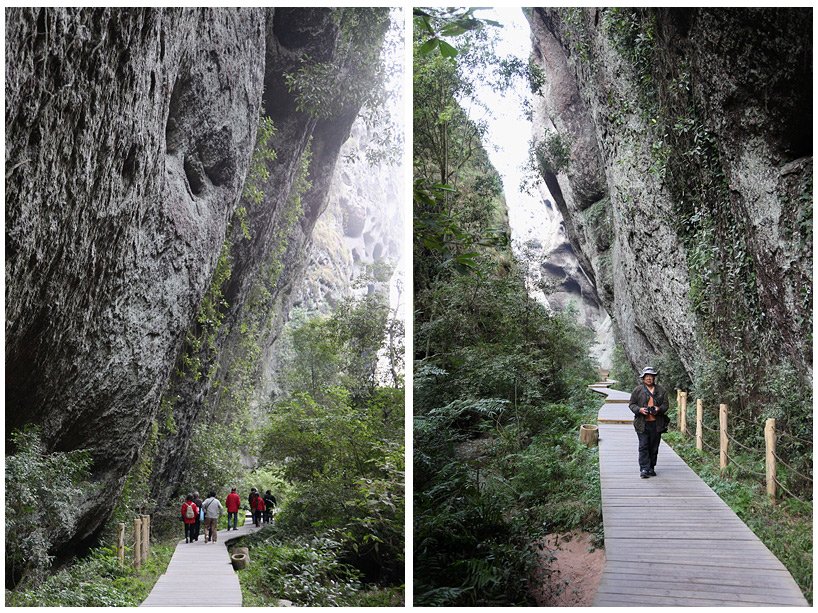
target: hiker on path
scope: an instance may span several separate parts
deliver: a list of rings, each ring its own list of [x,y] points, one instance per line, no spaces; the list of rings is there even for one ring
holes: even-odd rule
[[[276,498],[271,494],[271,490],[267,490],[264,496],[265,508],[264,519],[264,523],[270,523],[272,518],[272,513],[274,508],[277,504]]]
[[[240,505],[240,497],[236,492],[236,488],[232,487],[230,495],[229,493],[226,499],[227,519],[227,530],[231,530],[231,517],[232,519],[232,525],[234,530],[237,530],[237,518]]]
[[[250,507],[251,514],[253,519],[253,524],[257,527],[259,527],[259,517],[257,509],[257,501],[260,497],[255,487],[253,487],[249,496],[248,500]]]
[[[216,497],[216,493],[211,491],[208,498],[203,503],[203,508],[205,512],[205,542],[217,542],[218,520],[222,512],[222,505]]]
[[[262,523],[264,515],[266,514],[266,507],[264,499],[260,494],[256,500],[258,517],[258,523],[255,525],[260,526],[261,522]]]
[[[199,511],[196,515],[196,519],[194,529],[194,539],[192,540],[198,541],[199,536],[201,531],[201,526],[203,522],[203,518],[202,501],[197,491],[193,491],[193,501]]]
[[[638,455],[641,478],[645,479],[656,475],[655,469],[662,433],[667,431],[669,420],[666,414],[668,410],[668,400],[666,391],[656,383],[657,371],[651,367],[645,367],[640,374],[641,384],[634,389],[630,397],[629,408],[635,415],[633,424],[639,439]]]
[[[184,523],[185,535],[185,543],[193,542],[194,538],[195,522],[200,511],[193,501],[193,494],[188,494],[185,501],[182,505],[181,510],[181,518]]]

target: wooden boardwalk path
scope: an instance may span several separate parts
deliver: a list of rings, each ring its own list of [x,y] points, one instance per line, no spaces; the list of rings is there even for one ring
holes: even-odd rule
[[[185,543],[183,539],[177,546],[166,571],[159,579],[151,592],[141,606],[180,606],[203,607],[223,606],[242,607],[242,596],[238,578],[232,566],[226,545],[228,541],[257,530],[247,519],[245,525],[234,531],[219,530],[216,543],[204,543],[204,527],[197,542]]]
[[[628,394],[596,385],[591,388],[611,398],[599,412],[599,455],[606,562],[594,606],[809,606],[788,570],[700,477],[663,441],[660,447],[655,477],[640,479],[638,464],[638,439],[632,425],[633,416],[627,405]]]

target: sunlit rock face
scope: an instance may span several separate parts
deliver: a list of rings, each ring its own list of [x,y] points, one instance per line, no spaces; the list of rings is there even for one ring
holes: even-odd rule
[[[399,258],[402,227],[400,204],[403,199],[403,178],[397,168],[370,162],[366,156],[367,145],[373,140],[375,131],[360,118],[353,126],[350,137],[342,148],[329,191],[327,209],[317,222],[313,232],[309,266],[306,274],[294,298],[294,306],[310,310],[329,310],[340,300],[349,295],[353,281],[361,275],[367,267],[377,264],[394,267]]]
[[[546,74],[545,96],[538,112],[540,144],[547,145],[556,132],[569,153],[566,165],[548,159],[542,174],[564,219],[567,238],[610,314],[630,361],[638,367],[669,350],[691,375],[708,338],[721,354],[745,356],[735,372],[749,375],[759,365],[788,361],[802,373],[811,371],[810,327],[812,250],[807,219],[811,219],[812,181],[811,120],[811,12],[807,9],[531,9],[527,14],[532,29],[533,57]]]
[[[547,189],[541,185],[534,198],[520,198],[510,210],[511,225],[516,251],[528,267],[527,274],[529,293],[551,310],[559,312],[573,311],[579,323],[594,332],[590,355],[598,361],[601,368],[610,370],[614,344],[614,338],[611,319],[598,296],[596,286],[583,269],[566,233],[564,220]]]

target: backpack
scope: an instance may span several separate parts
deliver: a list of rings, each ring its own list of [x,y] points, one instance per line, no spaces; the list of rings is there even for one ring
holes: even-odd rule
[[[192,504],[188,504],[186,508],[185,515],[186,519],[193,519],[195,516],[193,509],[193,505]]]

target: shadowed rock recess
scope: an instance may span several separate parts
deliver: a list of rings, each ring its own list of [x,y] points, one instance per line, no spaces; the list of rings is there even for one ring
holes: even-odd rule
[[[304,272],[306,244],[324,206],[339,149],[348,136],[363,96],[338,84],[365,77],[372,50],[378,48],[388,21],[385,9],[22,9],[6,11],[6,429],[39,424],[49,450],[90,449],[94,492],[82,502],[77,531],[56,544],[55,553],[90,541],[103,526],[163,407],[174,413],[175,434],[158,440],[152,478],[153,495],[161,506],[178,486],[193,425],[219,408],[211,389],[217,368],[227,371],[243,340],[239,331],[252,327],[264,347],[273,342],[287,314],[292,286]],[[262,112],[271,118],[276,129],[269,143],[276,155],[266,180],[256,181],[264,197],[251,203],[243,194]],[[310,74],[329,74],[333,104],[307,109],[284,75],[316,67]],[[366,45],[342,33],[347,16],[357,11],[377,26]],[[203,310],[213,301],[214,285],[218,299],[213,322]]]
[[[532,28],[533,60],[545,71],[546,85],[537,123],[537,156],[542,174],[565,220],[568,237],[613,321],[630,362],[637,368],[669,349],[669,359],[678,360],[690,376],[708,359],[728,366],[733,379],[753,381],[765,368],[787,363],[803,374],[811,372],[812,282],[812,13],[810,9],[535,9],[525,12]]]

